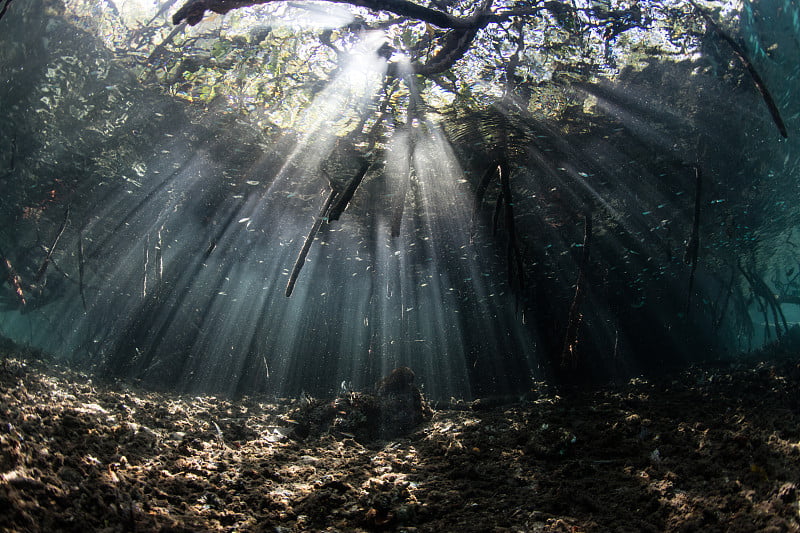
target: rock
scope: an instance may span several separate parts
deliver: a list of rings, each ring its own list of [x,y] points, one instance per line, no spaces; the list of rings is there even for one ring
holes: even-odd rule
[[[424,400],[420,391],[414,384],[415,374],[409,367],[399,367],[379,383],[377,390],[379,414],[379,437],[384,438],[391,438],[408,433],[421,423],[431,417],[433,411]]]
[[[289,415],[297,423],[292,433],[295,438],[302,439],[328,431],[363,442],[378,438],[387,439],[397,437],[408,433],[421,423],[431,417],[433,412],[414,383],[414,373],[409,367],[401,367],[396,369],[379,383],[374,394],[363,392],[345,392],[333,401],[312,400]]]

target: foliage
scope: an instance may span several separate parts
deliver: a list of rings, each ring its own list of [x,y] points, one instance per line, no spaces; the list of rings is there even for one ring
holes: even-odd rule
[[[177,7],[163,4],[158,16],[153,17],[154,7],[127,1],[125,11],[111,2],[75,1],[66,6],[76,25],[100,34],[122,62],[138,69],[141,78],[188,102],[252,115],[262,127],[304,128],[301,118],[317,94],[341,71],[347,54],[352,54],[367,31],[382,31],[396,58],[402,53],[411,63],[428,61],[445,46],[448,31],[426,22],[341,4],[276,2],[238,10],[223,16],[209,17],[200,24],[174,32],[167,18]],[[565,90],[573,83],[614,77],[624,66],[643,65],[644,57],[686,58],[697,51],[703,29],[687,3],[681,0],[634,3],[610,1],[582,5],[552,1],[509,0],[492,4],[493,19],[477,35],[462,59],[420,84],[420,98],[436,110],[451,104],[482,105],[512,93],[527,102],[526,107],[540,116],[559,117],[568,107],[581,104]],[[477,6],[471,1],[431,3],[431,7],[442,7],[455,16],[469,16]]]

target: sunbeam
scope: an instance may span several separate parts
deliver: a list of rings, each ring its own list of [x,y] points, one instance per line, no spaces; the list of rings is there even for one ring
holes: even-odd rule
[[[331,394],[342,381],[363,388],[398,366],[415,367],[426,391],[432,398],[470,397],[506,379],[506,359],[523,369],[522,382],[533,377],[535,344],[522,326],[509,291],[491,284],[498,262],[484,257],[492,245],[490,236],[471,243],[471,194],[455,154],[437,126],[429,120],[414,119],[410,129],[392,138],[385,175],[373,178],[339,222],[324,222],[291,298],[287,299],[280,292],[300,243],[297,236],[312,223],[322,190],[337,184],[330,161],[340,156],[342,142],[378,96],[387,62],[375,53],[385,40],[378,32],[367,34],[329,84],[315,98],[300,121],[305,130],[293,146],[263,153],[245,173],[243,193],[228,196],[217,177],[223,171],[208,154],[224,147],[225,139],[213,139],[207,150],[190,150],[171,139],[158,152],[169,155],[130,184],[109,193],[82,230],[88,261],[104,256],[103,270],[91,269],[86,275],[88,312],[76,315],[67,344],[81,357],[85,357],[87,335],[92,338],[88,349],[104,353],[108,366],[158,386],[193,392],[212,390],[229,396],[252,389],[278,395]],[[368,208],[374,195],[375,203],[406,204],[397,235],[392,235],[393,211]],[[90,332],[89,324],[106,323],[107,331]],[[476,368],[487,371],[488,379],[475,382]],[[365,231],[358,221],[366,217],[372,230]],[[472,331],[477,324],[488,336]]]

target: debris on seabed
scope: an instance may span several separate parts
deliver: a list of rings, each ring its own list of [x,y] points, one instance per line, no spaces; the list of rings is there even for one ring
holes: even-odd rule
[[[800,416],[797,409],[798,358],[697,367],[657,380],[634,380],[620,387],[555,395],[549,389],[505,402],[458,402],[418,419],[412,409],[390,421],[405,430],[390,438],[363,433],[357,417],[370,412],[356,409],[357,402],[382,404],[390,416],[416,405],[412,375],[402,369],[367,396],[344,387],[340,399],[299,401],[249,397],[238,400],[150,392],[119,382],[103,382],[30,355],[6,352],[0,362],[0,531],[167,531],[492,532],[643,531],[800,531],[800,500],[796,484],[800,476]],[[298,426],[309,423],[299,413],[313,414],[315,405],[333,417],[298,439]]]

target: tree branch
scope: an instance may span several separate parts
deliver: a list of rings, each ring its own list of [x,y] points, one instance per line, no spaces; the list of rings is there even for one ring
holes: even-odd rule
[[[742,46],[735,40],[721,29],[707,12],[699,6],[692,0],[689,1],[695,9],[703,18],[711,29],[723,40],[729,45],[734,53],[751,77],[753,83],[759,92],[768,108],[769,112],[780,133],[784,138],[788,138],[788,131],[782,118],[778,107],[760,75],[751,62]]]
[[[415,62],[412,66],[414,73],[425,76],[431,76],[447,70],[465,54],[479,30],[492,21],[491,7],[493,0],[483,0],[472,16],[458,17],[405,0],[328,0],[335,3],[341,3],[368,8],[377,11],[388,12],[450,30],[443,36],[440,49],[425,63]],[[192,26],[199,23],[207,11],[223,14],[238,8],[283,0],[188,0],[173,16],[173,24],[179,24],[185,22]],[[328,34],[323,33],[321,39],[324,45],[333,47]],[[390,65],[389,76],[396,76],[397,72]]]
[[[488,15],[480,10],[474,15],[467,17],[458,17],[405,0],[329,0],[335,3],[344,3],[366,8],[376,11],[383,11],[429,23],[434,26],[451,29],[464,29],[485,25]],[[178,24],[185,20],[191,25],[196,25],[204,18],[206,10],[223,15],[235,9],[281,0],[188,0],[173,16],[173,23]]]
[[[5,15],[10,5],[12,0],[5,0],[5,2],[3,6],[0,10],[0,20]]]

